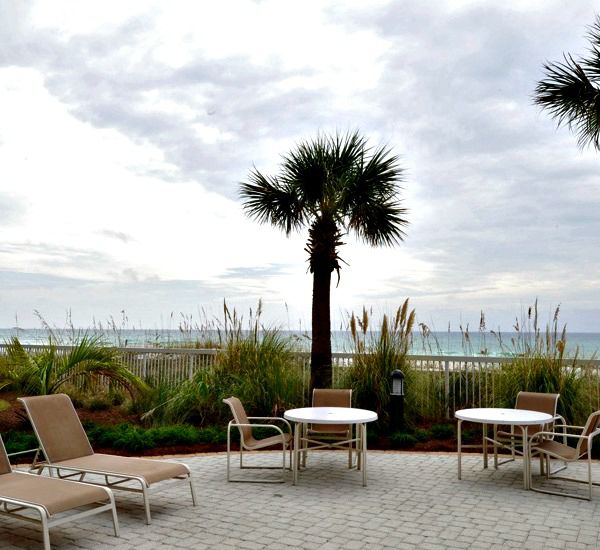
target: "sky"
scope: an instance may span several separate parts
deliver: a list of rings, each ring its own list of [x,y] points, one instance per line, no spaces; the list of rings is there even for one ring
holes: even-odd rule
[[[262,300],[264,324],[292,330],[310,328],[311,282],[304,249],[307,232],[287,236],[268,225],[259,225],[244,214],[238,189],[254,166],[264,173],[276,174],[283,154],[318,135],[358,130],[373,147],[385,145],[398,155],[405,174],[400,197],[410,223],[404,242],[393,248],[371,248],[348,235],[339,253],[345,261],[338,286],[332,288],[332,328],[345,328],[350,313],[369,308],[375,318],[395,310],[408,297],[420,321],[434,330],[477,328],[483,310],[487,328],[508,331],[537,298],[542,324],[560,307],[560,321],[571,331],[600,331],[600,153],[578,148],[576,137],[533,104],[532,94],[546,61],[558,61],[566,51],[576,58],[587,53],[586,31],[600,11],[600,2],[583,0],[477,1],[289,0],[199,2],[105,1],[101,2],[0,0],[0,327],[40,327],[40,318],[59,328],[69,319],[80,328],[115,320],[130,327],[175,328],[182,322],[197,324],[221,315],[223,301],[244,316]]]

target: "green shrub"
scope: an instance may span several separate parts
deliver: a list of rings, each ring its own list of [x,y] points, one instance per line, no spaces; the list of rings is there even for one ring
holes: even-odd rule
[[[115,426],[110,426],[88,425],[86,429],[89,438],[93,445],[111,448],[133,452],[138,452],[155,447],[155,443],[152,435],[142,428],[128,424],[122,424]]]
[[[431,434],[428,430],[420,428],[418,428],[414,430],[413,434],[417,441],[422,442],[427,441],[431,438]]]
[[[87,408],[91,411],[102,411],[107,410],[111,407],[111,403],[107,401],[106,397],[96,397],[91,399],[87,405]]]
[[[85,422],[84,427],[93,446],[123,450],[133,453],[159,447],[164,447],[184,445],[192,445],[196,443],[222,443],[226,441],[226,432],[220,427],[209,427],[202,429],[189,425],[177,425],[146,428],[129,424],[122,424],[115,426],[104,426],[89,422]]]
[[[430,431],[431,435],[434,439],[438,439],[442,440],[454,438],[455,434],[455,430],[453,425],[447,424],[435,424],[431,426]]]
[[[8,454],[39,448],[39,444],[35,435],[29,432],[12,431],[2,434],[2,437]]]
[[[187,445],[193,444],[199,441],[199,430],[191,425],[177,425],[173,426],[165,426],[148,429],[146,432],[154,442],[154,446],[164,446]]]
[[[418,441],[416,437],[412,434],[404,432],[396,432],[391,435],[390,441],[392,447],[398,449],[411,448],[415,446]]]
[[[219,444],[226,443],[227,440],[226,429],[216,426],[211,426],[198,430],[198,443],[214,443]]]
[[[481,436],[481,429],[461,429],[461,439],[463,443],[470,443],[478,440]]]

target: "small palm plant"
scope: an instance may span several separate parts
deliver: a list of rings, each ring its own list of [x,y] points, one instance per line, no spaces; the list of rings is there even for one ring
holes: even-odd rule
[[[65,350],[59,349],[51,339],[47,348],[40,351],[33,352],[27,351],[17,337],[13,337],[7,344],[2,376],[4,386],[15,386],[28,395],[44,395],[56,393],[71,385],[75,385],[83,390],[90,389],[95,381],[102,377],[120,385],[133,395],[136,390],[142,391],[147,389],[143,381],[123,366],[117,351],[113,348],[104,346],[100,338],[84,335],[75,341],[73,345]]]

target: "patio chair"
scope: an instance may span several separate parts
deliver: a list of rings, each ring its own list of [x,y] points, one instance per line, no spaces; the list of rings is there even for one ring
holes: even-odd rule
[[[561,492],[532,486],[531,467],[529,485],[532,490],[539,492],[564,496],[575,498],[591,500],[592,496],[592,487],[600,484],[592,481],[592,469],[591,454],[593,438],[600,434],[600,411],[596,411],[589,416],[584,426],[560,426],[579,433],[569,433],[565,430],[560,432],[552,431],[542,431],[532,434],[531,439],[530,450],[540,455],[546,462],[546,478],[583,483],[588,484],[588,495],[584,496],[572,493]],[[587,479],[582,479],[553,475],[550,469],[550,463],[551,459],[561,460],[564,464],[577,461],[585,457],[587,458]],[[561,436],[576,442],[575,447],[554,440],[554,436]]]
[[[304,435],[305,446],[311,443],[322,446],[326,448],[333,448],[348,447],[348,467],[352,468],[353,464],[352,453],[353,449],[351,440],[352,440],[353,425],[331,424],[311,424],[306,427],[306,432]],[[314,388],[312,398],[312,407],[352,407],[352,389],[324,389]],[[306,466],[307,451],[303,451],[302,464]]]
[[[54,470],[60,479],[70,479],[78,477],[78,481],[86,483],[100,484],[100,481],[89,481],[84,478],[90,475],[105,477],[103,486],[143,494],[146,523],[151,524],[149,493],[160,482],[168,480],[180,480],[189,483],[193,505],[196,505],[195,489],[188,465],[167,461],[136,458],[94,453],[69,396],[62,394],[50,395],[19,398],[27,413],[46,461],[39,463],[34,462],[31,469],[41,473],[47,467],[51,475]]]
[[[0,514],[40,524],[42,528],[44,550],[50,550],[49,528],[106,511],[112,512],[113,527],[115,536],[119,537],[119,527],[113,495],[111,489],[36,475],[29,473],[13,471],[1,437],[0,438]],[[88,508],[68,514],[63,514],[83,507]]]
[[[492,438],[494,457],[494,465],[496,469],[501,465],[515,460],[516,455],[523,455],[522,442],[523,432],[521,426],[511,426],[511,431],[506,431],[494,424],[494,429]],[[559,394],[533,392],[520,391],[517,396],[515,405],[515,409],[529,410],[546,413],[552,415],[555,420],[560,419],[564,425],[564,419],[556,414],[558,400]],[[536,425],[528,426],[528,435],[545,430],[553,431],[554,421],[545,425]],[[511,457],[500,462],[498,458],[498,449],[506,449],[510,452]],[[540,468],[543,468],[543,464],[540,460]]]
[[[291,427],[288,421],[280,417],[248,417],[240,400],[232,396],[222,401],[230,407],[233,418],[228,424],[227,431],[227,482],[255,482],[278,483],[285,481],[286,459],[286,449],[290,454],[290,466],[292,459],[292,436]],[[240,469],[279,469],[279,466],[247,466],[243,464],[243,456],[244,450],[251,451],[282,445],[282,477],[275,479],[232,479],[230,471],[231,439],[231,428],[238,428],[240,439],[239,451]],[[260,439],[256,439],[253,434],[253,428],[263,428],[277,432],[275,435]],[[280,426],[268,422],[282,422],[288,430],[284,432]],[[263,423],[250,422],[255,420],[264,421]]]

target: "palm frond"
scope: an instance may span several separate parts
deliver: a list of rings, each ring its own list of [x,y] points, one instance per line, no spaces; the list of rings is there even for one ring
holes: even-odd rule
[[[600,77],[600,18],[597,17],[595,23],[590,27],[588,35],[591,45],[588,57],[576,62],[570,54],[563,54],[564,62],[549,62],[544,64],[545,78],[538,82],[534,94],[534,103],[548,111],[557,122],[558,126],[567,125],[576,135],[581,148],[591,144],[596,150],[600,150],[600,88],[598,84]]]
[[[535,103],[549,111],[552,117],[556,119],[559,126],[565,124],[575,131],[578,137],[578,142],[581,147],[591,143],[596,149],[600,149],[600,90],[591,83],[581,65],[575,62],[571,56],[565,56],[565,63],[549,63],[545,65],[546,78],[538,83],[535,92]]]
[[[590,79],[597,81],[600,77],[600,17],[597,15],[594,24],[589,27],[587,36],[591,44],[589,55],[587,58],[582,60],[581,63]]]
[[[131,395],[135,391],[144,392],[148,389],[146,384],[123,365],[115,349],[104,345],[101,339],[84,335],[77,340],[69,350],[59,350],[51,340],[47,348],[36,352],[28,352],[17,338],[13,338],[7,347],[7,363],[10,367],[11,378],[21,391],[29,395],[44,395],[58,392],[66,384],[78,381],[82,386],[91,387],[91,382],[100,377],[104,377],[121,384]]]
[[[390,245],[396,244],[404,239],[405,235],[403,228],[407,226],[408,222],[406,218],[407,210],[401,206],[401,202],[398,198],[403,178],[403,171],[399,164],[399,160],[388,148],[382,147],[375,151],[369,159],[356,172],[353,180],[349,181],[344,191],[343,200],[343,208],[348,214],[347,228],[356,232],[358,236],[373,246]]]
[[[269,223],[284,230],[287,235],[302,226],[304,221],[304,213],[298,196],[293,188],[274,177],[268,178],[255,169],[250,172],[249,182],[241,184],[241,194],[243,201],[243,207],[249,216],[256,219],[260,223]]]
[[[132,395],[136,391],[146,391],[147,387],[141,379],[130,372],[121,362],[117,352],[114,348],[106,346],[100,338],[83,335],[67,353],[58,357],[53,361],[54,369],[52,378],[47,380],[47,393],[56,393],[65,384],[80,380],[83,384],[90,385],[91,380],[105,377],[120,384]]]

